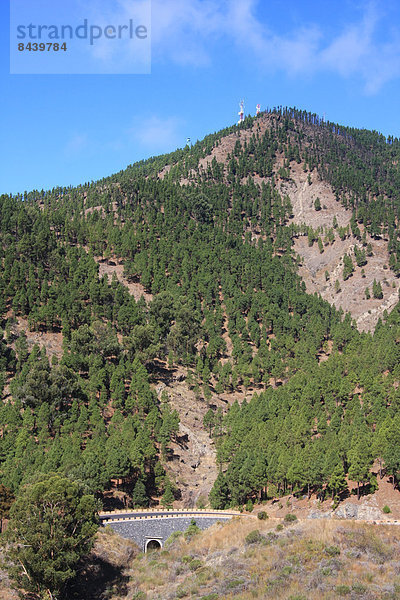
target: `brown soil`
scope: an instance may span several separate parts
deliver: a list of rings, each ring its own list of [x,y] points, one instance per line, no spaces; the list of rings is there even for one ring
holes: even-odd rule
[[[172,377],[164,379],[165,383],[159,383],[155,386],[159,398],[164,390],[168,393],[171,408],[177,410],[180,418],[180,427],[177,442],[170,445],[173,452],[172,456],[167,464],[167,468],[180,490],[182,495],[181,500],[174,503],[174,507],[194,507],[201,499],[207,503],[209,492],[218,474],[214,444],[203,427],[203,419],[210,405],[221,406],[222,402],[217,398],[213,398],[209,404],[201,397],[197,399],[195,393],[186,383],[186,370],[180,367],[175,369]]]
[[[386,476],[381,480],[374,464],[373,472],[377,476],[378,488],[374,494],[362,495],[358,501],[356,492],[357,484],[352,481],[348,481],[348,485],[350,494],[347,498],[342,498],[341,505],[350,503],[358,507],[362,507],[366,515],[365,520],[375,521],[377,513],[382,521],[400,520],[400,493],[399,489],[393,487],[391,478]],[[326,513],[332,511],[333,503],[331,498],[328,494],[324,502],[320,502],[313,493],[309,499],[305,496],[299,499],[289,494],[279,499],[275,499],[259,504],[254,507],[254,515],[262,510],[267,512],[270,517],[277,518],[282,518],[289,512],[293,512],[300,519],[307,519],[311,513],[319,512]],[[391,511],[388,515],[382,512],[383,506],[388,506]],[[370,518],[368,515],[369,508],[371,513]]]
[[[239,129],[235,132],[223,137],[219,142],[217,146],[214,146],[210,154],[199,160],[199,168],[207,171],[207,166],[211,163],[214,157],[220,163],[227,163],[227,156],[233,152],[237,140],[240,140],[243,146],[245,141],[249,141],[252,135],[258,133],[261,137],[269,126],[270,128],[270,123],[273,118],[267,115],[262,116],[256,121],[251,129]],[[163,179],[170,170],[173,165],[166,165],[158,174],[158,178]],[[188,184],[191,177],[196,175],[193,170],[189,175],[189,179],[182,178],[180,181],[181,185]]]
[[[124,275],[124,271],[123,260],[115,259],[110,259],[109,261],[105,261],[102,257],[93,257],[99,265],[99,277],[106,275],[110,283],[114,274],[115,274],[118,280],[127,288],[129,292],[135,299],[137,301],[143,296],[147,303],[154,299],[151,293],[146,292],[144,287],[139,283],[128,281]]]
[[[352,255],[354,265],[354,245],[361,247],[361,243],[352,236],[342,241],[336,230],[334,244],[325,246],[321,254],[315,241],[312,247],[308,247],[307,237],[301,236],[294,240],[294,251],[302,257],[302,264],[299,271],[309,293],[318,293],[326,300],[338,308],[350,313],[355,320],[360,331],[372,331],[385,311],[390,312],[398,302],[399,282],[390,269],[385,269],[389,262],[389,255],[387,249],[387,240],[376,240],[367,235],[367,242],[372,244],[373,253],[364,267],[364,278],[361,274],[361,268],[357,267],[349,279],[343,282],[343,257],[346,253]],[[327,229],[331,227],[335,216],[339,226],[345,227],[350,223],[351,212],[337,202],[330,184],[320,180],[315,170],[311,175],[311,186],[308,182],[308,172],[304,172],[303,165],[292,162],[290,169],[291,180],[280,182],[281,195],[289,195],[293,208],[293,223],[299,225],[304,224],[315,229],[321,227],[325,231],[321,235],[322,241]],[[271,115],[262,115],[254,124],[252,128],[247,130],[241,129],[221,139],[208,155],[199,161],[199,168],[205,170],[214,158],[221,163],[226,164],[228,157],[233,151],[237,140],[248,141],[253,134],[262,136],[271,125]],[[374,279],[382,284],[383,296],[381,300],[372,298],[372,284]],[[278,156],[274,166],[275,178],[279,182],[277,171],[284,161],[284,154]],[[192,172],[187,179],[181,179],[181,185],[185,185],[195,178],[196,173]],[[158,174],[161,179],[168,173],[172,165],[168,165]],[[252,178],[257,185],[267,180],[255,174]],[[323,210],[315,211],[314,202],[318,196]],[[337,294],[334,287],[337,279],[340,283],[341,291]],[[368,301],[365,297],[365,290],[368,286],[371,296]],[[312,129],[305,127],[305,131],[311,135],[316,135]],[[260,236],[256,232],[252,232],[253,240]],[[329,275],[328,282],[324,274],[327,270]]]
[[[316,242],[309,248],[307,236],[301,236],[294,240],[294,251],[301,256],[303,262],[298,272],[305,282],[308,293],[319,293],[325,300],[351,314],[355,320],[360,331],[372,331],[386,309],[388,313],[398,303],[399,281],[388,267],[389,257],[386,240],[376,240],[367,235],[367,242],[372,245],[373,256],[367,258],[367,263],[364,267],[364,278],[361,273],[362,268],[356,266],[354,255],[354,246],[362,248],[362,244],[353,235],[342,241],[336,230],[334,244],[325,245],[322,255]],[[322,226],[325,232],[320,235],[323,242],[326,229],[331,228],[335,215],[339,226],[347,226],[351,218],[351,212],[337,202],[329,185],[321,181],[316,173],[312,173],[312,184],[308,185],[307,178],[308,174],[303,172],[301,165],[292,164],[291,172],[292,182],[283,185],[282,192],[289,195],[293,208],[293,222],[299,225],[303,223],[315,229]],[[351,255],[355,268],[353,275],[343,282],[343,258],[345,254]],[[372,298],[372,286],[374,279],[382,285],[383,299],[379,300]],[[315,211],[314,202],[318,196],[323,210]],[[336,294],[335,281],[339,280],[341,291]],[[365,290],[368,286],[371,297],[368,301],[365,296]],[[329,275],[328,282],[324,274],[327,270]]]
[[[54,355],[59,359],[62,357],[63,351],[63,338],[62,333],[44,332],[30,331],[28,328],[28,321],[21,317],[17,317],[16,323],[12,326],[11,330],[14,335],[18,336],[24,331],[27,337],[28,350],[31,351],[35,344],[39,345],[40,348],[45,347],[47,355],[50,361]],[[11,346],[15,349],[15,341]]]

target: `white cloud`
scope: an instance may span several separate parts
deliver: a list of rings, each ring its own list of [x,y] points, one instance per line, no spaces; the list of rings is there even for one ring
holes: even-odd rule
[[[101,28],[103,32],[107,30],[115,39],[107,39],[104,34],[92,44],[89,48],[94,59],[111,73],[145,73],[150,72],[151,60],[151,0],[109,0],[105,3],[97,0],[85,0],[85,12],[88,16],[90,23]],[[131,39],[130,32],[125,28],[132,21],[134,30],[138,26],[147,26],[147,39],[140,39],[135,35]],[[108,29],[108,25],[115,29]]]
[[[152,31],[153,57],[158,61],[174,60],[177,64],[203,66],[211,63],[211,55],[209,51],[209,42],[221,35],[221,28],[224,18],[224,11],[220,9],[224,2],[217,2],[209,0],[152,0]]]
[[[153,61],[156,65],[173,63],[186,67],[208,67],[219,58],[220,42],[233,47],[238,55],[237,60],[244,65],[256,64],[258,69],[265,72],[283,72],[290,76],[310,77],[322,73],[330,73],[360,82],[366,93],[375,93],[386,83],[400,76],[400,27],[390,29],[387,24],[390,19],[390,8],[383,9],[375,0],[364,0],[358,21],[337,28],[336,32],[328,37],[322,23],[306,23],[283,34],[273,30],[267,19],[261,19],[257,12],[263,0],[112,0],[84,0],[88,7],[88,17],[101,26],[109,24],[124,24],[131,18],[135,19],[146,18],[146,11],[151,2],[152,13],[151,34]],[[145,62],[145,57],[140,57],[140,52],[146,53],[146,46],[121,40],[111,41],[102,38],[91,48],[98,60],[108,64],[116,72],[129,72],[129,64],[134,69],[135,62]],[[386,31],[382,33],[382,25],[386,25]]]
[[[257,62],[259,68],[276,71],[282,70],[291,75],[311,75],[320,72],[331,72],[345,78],[362,79],[366,93],[374,93],[389,81],[400,76],[400,43],[398,31],[387,32],[387,39],[384,43],[378,38],[377,29],[381,20],[390,16],[383,14],[380,6],[378,17],[374,2],[366,2],[360,20],[337,32],[333,39],[327,40],[319,24],[304,26],[285,35],[277,34],[258,18],[256,12],[260,0],[153,0],[153,43],[155,60],[171,60],[177,63],[203,66],[212,63],[215,40],[223,39],[234,43],[244,62],[249,59]]]
[[[387,36],[391,35],[393,39],[387,42],[379,42],[376,38],[376,31],[380,21],[373,4],[369,4],[361,21],[348,27],[324,49],[319,53],[319,62],[320,68],[326,68],[347,78],[360,76],[364,83],[364,88],[367,93],[376,93],[385,83],[400,76],[400,52],[399,35],[395,32],[387,32]]]

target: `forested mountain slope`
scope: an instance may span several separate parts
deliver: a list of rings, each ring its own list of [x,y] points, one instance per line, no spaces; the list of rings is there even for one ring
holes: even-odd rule
[[[377,458],[395,478],[400,468],[396,450],[400,436],[398,404],[400,319],[398,308],[386,314],[397,302],[400,250],[397,224],[400,207],[399,141],[375,133],[339,127],[302,111],[278,109],[212,135],[190,147],[134,165],[107,179],[78,187],[0,197],[0,312],[4,334],[0,350],[1,390],[0,482],[14,493],[37,472],[60,471],[85,482],[90,490],[112,506],[118,497],[136,505],[182,498],[185,503],[196,502],[208,491],[212,478],[198,468],[211,443],[202,437],[197,461],[194,448],[197,432],[204,427],[212,436],[221,472],[210,496],[214,506],[239,505],[268,487],[273,490],[326,488],[339,495],[346,487],[345,475],[357,482],[369,482],[372,461]],[[331,304],[349,308],[363,331],[377,324],[376,333],[358,332],[355,321]],[[47,357],[46,347],[53,334],[55,345]],[[179,461],[184,461],[186,477],[181,476]],[[197,472],[196,493],[189,493]],[[176,393],[188,401],[186,411]],[[215,463],[209,473],[217,476]]]

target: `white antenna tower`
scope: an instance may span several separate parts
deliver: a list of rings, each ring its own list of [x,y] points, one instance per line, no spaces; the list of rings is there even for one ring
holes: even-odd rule
[[[258,116],[260,114],[261,106],[262,105],[258,104],[256,106],[256,115]]]
[[[244,100],[241,100],[239,104],[240,108],[240,110],[238,114],[239,115],[239,119],[238,124],[239,124],[243,123],[244,119]]]

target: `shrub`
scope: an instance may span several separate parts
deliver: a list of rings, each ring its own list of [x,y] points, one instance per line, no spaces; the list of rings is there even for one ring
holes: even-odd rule
[[[232,589],[238,586],[243,584],[246,581],[243,579],[235,579],[228,582],[227,587],[228,589]]]
[[[199,569],[203,564],[201,560],[199,559],[193,559],[189,564],[189,568],[191,571],[195,571]]]
[[[174,531],[166,541],[165,543],[165,547],[167,547],[174,543],[174,541],[183,535],[183,532],[179,531]]]
[[[253,500],[249,499],[246,504],[246,511],[248,512],[252,512],[253,510],[253,506],[254,506],[252,501]]]
[[[358,594],[362,594],[364,595],[367,590],[367,587],[364,585],[360,583],[356,583],[352,585],[352,591]]]
[[[191,522],[189,526],[184,535],[186,540],[189,540],[196,535],[201,531],[199,527],[197,525],[195,520],[191,518]]]
[[[218,594],[216,593],[211,593],[211,594],[204,596],[201,597],[200,600],[218,600]]]
[[[288,523],[297,521],[297,516],[295,514],[291,513],[287,513],[284,518],[284,522]]]
[[[188,564],[195,558],[192,556],[188,555],[184,555],[183,557],[182,555],[181,562]]]
[[[386,504],[382,509],[382,512],[386,514],[392,513],[391,512],[390,506],[389,508]]]
[[[250,544],[257,543],[261,542],[262,538],[261,534],[260,534],[259,530],[253,530],[246,536],[245,540],[247,544]]]
[[[257,518],[260,520],[267,520],[269,518],[268,514],[264,511],[260,511],[257,515]]]
[[[333,557],[334,556],[340,555],[341,552],[338,546],[333,545],[325,548],[325,553],[329,556]]]
[[[283,529],[283,525],[282,524],[278,524],[276,527],[276,531],[281,531]]]
[[[335,590],[338,595],[343,596],[349,595],[351,592],[350,587],[346,585],[339,585],[337,586],[336,586]]]
[[[351,542],[352,548],[360,551],[366,554],[370,555],[371,559],[377,562],[382,563],[390,559],[393,554],[393,547],[378,536],[370,531],[360,530],[362,531],[353,531],[348,533],[347,536]]]

